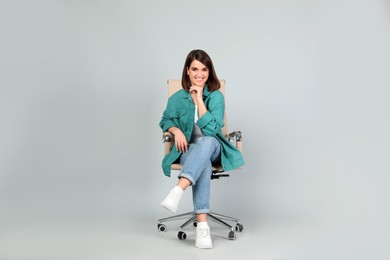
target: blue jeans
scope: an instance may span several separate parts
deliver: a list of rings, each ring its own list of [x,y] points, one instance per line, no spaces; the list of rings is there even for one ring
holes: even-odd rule
[[[183,153],[180,158],[180,163],[184,166],[178,176],[179,178],[184,177],[188,179],[192,184],[194,211],[196,213],[210,213],[210,189],[212,169],[212,163],[218,162],[220,158],[221,145],[215,137],[205,136],[197,143],[191,143],[187,152]]]

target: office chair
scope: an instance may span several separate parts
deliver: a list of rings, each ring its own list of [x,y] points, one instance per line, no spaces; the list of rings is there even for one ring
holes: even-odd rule
[[[236,240],[236,235],[235,231],[240,232],[243,230],[243,225],[239,221],[239,219],[213,212],[209,212],[208,215],[208,219],[230,229],[227,237],[231,240]],[[178,238],[183,241],[187,236],[183,229],[191,223],[195,228],[197,225],[195,212],[186,212],[188,213],[181,214],[159,219],[156,221],[158,222],[157,227],[159,232],[164,232],[168,230],[164,222],[187,218],[189,218],[179,227]],[[226,138],[231,142],[236,144],[237,149],[242,152],[242,135],[240,131],[235,131],[229,134],[227,131],[227,125],[226,110],[225,108],[224,121],[224,125],[221,131]],[[174,136],[168,132],[163,133],[164,154],[168,154],[174,144]],[[168,98],[180,89],[182,89],[181,80],[168,80]],[[218,179],[222,177],[228,177],[230,174],[225,173],[221,165],[213,165],[211,179]],[[177,163],[171,165],[171,170],[181,171],[183,165]],[[220,90],[223,95],[225,95],[225,80],[220,80],[221,86]],[[225,221],[227,221],[235,223],[235,225],[231,225]]]

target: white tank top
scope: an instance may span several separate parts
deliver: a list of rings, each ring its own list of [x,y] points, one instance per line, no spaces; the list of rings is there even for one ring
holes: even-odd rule
[[[196,123],[197,122],[199,118],[198,117],[198,108],[199,107],[195,106],[195,117],[194,124],[195,122],[193,129],[191,137],[190,143],[198,143],[203,137],[204,136],[199,127]]]

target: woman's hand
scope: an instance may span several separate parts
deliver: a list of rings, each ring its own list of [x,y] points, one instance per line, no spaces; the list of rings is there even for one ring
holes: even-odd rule
[[[192,85],[189,89],[189,91],[190,93],[195,92],[198,100],[199,102],[199,100],[203,100],[203,87],[194,85]]]
[[[186,138],[184,134],[179,128],[175,127],[171,127],[168,131],[172,133],[173,134],[175,139],[175,143],[176,149],[182,153],[188,151],[188,143]]]
[[[204,103],[203,98],[203,93],[204,87],[194,85],[189,88],[190,93],[196,93],[196,101],[194,100],[195,105],[198,106],[198,117],[201,118],[207,111],[207,109]]]

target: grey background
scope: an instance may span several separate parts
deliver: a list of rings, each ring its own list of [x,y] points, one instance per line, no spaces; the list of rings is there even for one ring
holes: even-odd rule
[[[178,1],[39,1],[1,1],[0,20],[0,259],[156,259],[162,256],[173,259],[220,259],[389,259],[389,220],[390,141],[389,134],[390,2],[385,0],[355,1]],[[170,214],[158,205],[177,179],[163,176],[160,166],[162,156],[161,133],[158,123],[166,103],[166,79],[180,78],[185,57],[189,51],[197,48],[205,49],[212,56],[219,78],[227,80],[226,95],[229,130],[241,130],[244,135],[245,168],[232,172],[230,178],[213,182],[212,206],[215,211],[239,217],[246,228],[235,241],[227,241],[225,230],[212,227],[215,249],[206,251],[194,249],[192,237],[185,241],[176,240],[176,225],[172,222],[168,233],[156,232],[156,219]],[[186,192],[179,211],[191,210],[191,194]]]

